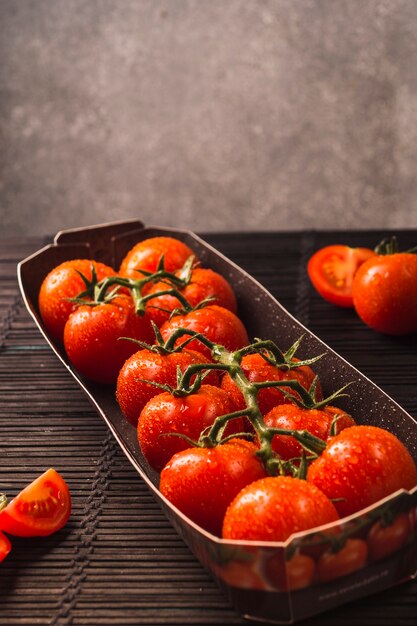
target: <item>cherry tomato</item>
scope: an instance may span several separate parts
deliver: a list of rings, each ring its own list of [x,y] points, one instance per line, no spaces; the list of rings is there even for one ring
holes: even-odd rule
[[[118,375],[116,387],[116,398],[123,413],[129,422],[136,426],[138,421],[139,415],[146,403],[153,397],[161,393],[161,389],[151,383],[165,384],[176,387],[177,367],[183,372],[189,365],[193,364],[210,362],[205,356],[198,352],[185,349],[178,352],[163,354],[148,349],[144,349],[136,352],[125,361]],[[219,382],[218,373],[213,370],[204,379],[205,383],[218,386]]]
[[[204,300],[209,298],[213,299],[211,303],[225,308],[235,313],[237,312],[237,308],[236,297],[230,284],[224,277],[210,269],[202,268],[194,268],[192,272],[190,281],[180,292],[193,309]],[[177,298],[169,294],[165,294],[151,299],[147,302],[147,309],[150,317],[159,328],[170,316],[171,312],[175,309],[181,309],[183,306]],[[170,285],[165,282],[161,281],[154,284],[146,291],[146,295],[157,294],[170,288]]]
[[[333,304],[343,307],[353,307],[352,294],[352,284],[353,278],[361,264],[371,257],[375,256],[375,252],[367,248],[353,248],[346,245],[336,245],[338,244],[324,247],[313,254],[308,263],[307,269],[310,280],[317,291],[324,299]]]
[[[225,443],[212,448],[190,448],[175,454],[161,472],[160,479],[160,492],[187,517],[204,529],[216,535],[220,536],[225,511],[232,500],[244,486],[266,475],[263,465],[256,453],[258,449],[252,442],[239,439],[232,439]]]
[[[314,484],[330,498],[335,500],[335,505],[341,517],[349,515],[373,504],[400,489],[410,490],[417,485],[417,471],[416,466],[409,452],[399,439],[385,429],[364,425],[350,427],[330,439],[324,452],[310,464],[307,475],[307,480]]]
[[[119,338],[127,337],[150,343],[154,337],[154,333],[147,315],[141,316],[135,313],[133,301],[130,296],[119,296],[110,301],[93,306],[85,305],[79,306],[69,317],[64,330],[64,344],[68,357],[73,365],[82,375],[95,382],[112,384],[116,382],[120,370],[127,358],[137,351],[137,346],[134,342]]]
[[[197,442],[203,430],[212,425],[216,417],[232,412],[234,408],[229,399],[227,393],[218,387],[203,384],[197,392],[186,396],[179,397],[167,392],[156,395],[147,403],[140,414],[138,424],[138,440],[145,457],[153,468],[159,471],[165,466],[175,453],[190,447],[189,441],[171,433],[180,433]],[[240,433],[244,431],[245,426],[243,418],[238,418],[230,421],[225,429],[224,436]]]
[[[114,269],[102,263],[86,259],[77,259],[63,262],[52,270],[44,279],[39,292],[38,303],[41,317],[48,332],[54,340],[62,342],[65,324],[71,312],[79,306],[68,299],[75,298],[82,292],[86,290],[86,285],[78,272],[84,275],[90,282],[92,278],[92,266],[94,266],[98,282],[105,277],[117,274]]]
[[[206,337],[213,342],[222,345],[228,350],[233,351],[243,347],[249,343],[247,332],[242,322],[234,313],[223,307],[216,305],[209,305],[202,308],[183,315],[175,315],[169,320],[162,325],[160,331],[165,342],[177,328],[183,328],[198,332]],[[187,344],[187,347],[201,352],[210,358],[212,353],[203,343],[196,339]],[[189,338],[188,334],[178,340],[176,345],[181,344]]]
[[[370,557],[372,561],[378,561],[383,559],[397,551],[406,544],[411,537],[411,527],[408,516],[404,513],[398,515],[388,524],[384,524],[378,520],[371,528],[368,534],[367,539]]]
[[[252,482],[240,491],[227,509],[224,519],[222,534],[223,538],[237,540],[272,541],[286,541],[292,534],[320,526],[338,520],[339,516],[332,502],[315,486],[303,480],[287,476],[269,477]]]
[[[265,564],[265,571],[268,580],[273,587],[282,591],[291,591],[304,588],[310,586],[313,582],[315,574],[316,566],[314,559],[310,556],[297,551],[289,560],[285,561],[281,551],[275,551],[267,560]]]
[[[119,272],[122,276],[134,278],[138,278],[142,274],[137,270],[144,270],[150,272],[154,272],[157,268],[162,256],[164,257],[164,267],[169,273],[181,268],[190,256],[195,256],[192,250],[185,244],[179,240],[172,237],[161,236],[149,238],[139,242],[132,247],[121,262]]]
[[[337,552],[327,551],[318,558],[317,569],[318,577],[321,582],[327,582],[342,577],[359,570],[364,567],[367,561],[368,553],[367,543],[361,539],[349,538],[341,549]]]
[[[10,542],[6,535],[0,531],[0,562],[2,562],[10,552],[12,547]]]
[[[364,323],[375,330],[390,335],[404,335],[417,331],[417,254],[403,252],[391,254],[374,256],[361,266],[354,278],[352,290],[354,307],[357,313]]]
[[[335,425],[335,434],[339,433],[345,428],[355,425],[355,422],[352,417],[342,410],[332,406],[327,406],[322,409],[304,409],[289,403],[276,406],[263,417],[267,427],[280,428],[287,430],[305,430],[324,441],[328,440],[330,436],[330,429],[335,418],[337,418]],[[282,459],[286,460],[301,456],[303,450],[301,444],[296,441],[293,437],[284,435],[275,435],[272,440],[272,448]]]
[[[315,377],[313,370],[308,366],[303,366],[287,370],[281,369],[269,363],[258,353],[245,355],[242,359],[241,367],[246,377],[251,383],[256,382],[290,380],[298,380],[304,388],[309,389]],[[280,388],[276,387],[267,387],[259,390],[257,398],[259,409],[264,416],[268,412],[276,405],[292,402],[284,396]],[[235,405],[240,409],[246,408],[243,396],[239,389],[227,372],[222,379],[221,385],[232,397]],[[319,385],[317,388],[317,398],[321,399],[321,391]],[[292,392],[288,388],[287,391]]]
[[[70,515],[71,509],[71,499],[69,490],[65,480],[52,468],[45,472],[26,487],[0,511],[0,529],[15,536],[25,537],[36,536],[47,536],[57,531],[65,525]]]

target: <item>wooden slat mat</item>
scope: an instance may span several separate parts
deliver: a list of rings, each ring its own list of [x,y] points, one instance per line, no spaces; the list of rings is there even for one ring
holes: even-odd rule
[[[49,241],[31,238],[0,241],[0,489],[11,497],[46,468],[55,467],[67,479],[73,498],[73,514],[65,529],[49,538],[13,540],[13,551],[0,567],[0,625],[23,626],[170,624],[175,625],[244,624],[249,623],[236,614],[223,594],[176,534],[82,392],[42,339],[21,302],[16,280],[16,263]],[[383,388],[413,415],[417,417],[417,369],[416,338],[394,339],[380,336],[363,326],[351,311],[335,309],[321,300],[310,287],[305,270],[306,260],[316,247],[337,241],[358,245],[374,245],[385,233],[349,233],[306,233],[210,234],[206,239],[262,282],[298,319]],[[396,588],[303,622],[308,626],[351,625],[355,620],[377,626],[415,626],[417,611],[417,583],[410,582]],[[398,232],[400,242],[405,248],[416,244],[417,232]]]

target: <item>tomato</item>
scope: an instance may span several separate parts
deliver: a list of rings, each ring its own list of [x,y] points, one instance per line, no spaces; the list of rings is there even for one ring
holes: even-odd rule
[[[308,263],[307,268],[308,274],[311,281],[316,290],[324,299],[333,304],[343,307],[353,307],[352,294],[352,286],[353,278],[361,265],[376,253],[372,250],[367,248],[353,248],[346,245],[338,245],[336,244],[324,247],[313,254]]]
[[[0,529],[15,536],[25,537],[36,536],[47,536],[57,531],[65,525],[70,515],[71,509],[71,498],[67,484],[57,471],[50,468],[26,487],[0,511]]]
[[[255,382],[293,380],[298,380],[304,388],[309,389],[315,377],[313,370],[308,366],[302,366],[289,370],[281,369],[268,362],[259,353],[247,354],[242,358],[241,365],[244,374],[251,383]],[[267,387],[259,390],[257,398],[259,409],[263,415],[269,412],[274,406],[285,403],[289,403],[291,399],[287,399],[280,388],[276,387]],[[240,409],[246,408],[243,396],[239,389],[227,372],[223,377],[221,385],[232,397],[236,406]],[[321,399],[321,391],[318,385],[318,399]],[[288,387],[287,391],[292,392]]]
[[[95,382],[112,384],[116,382],[120,370],[125,361],[137,350],[137,344],[132,341],[119,339],[124,336],[149,343],[154,339],[154,333],[147,315],[142,316],[135,313],[132,297],[121,295],[108,302],[104,302],[94,306],[84,305],[79,306],[69,317],[64,330],[64,344],[68,357],[73,365],[82,375]]]
[[[266,475],[264,467],[256,453],[258,448],[251,442],[240,439],[232,439],[225,443],[212,448],[189,448],[175,454],[161,472],[160,479],[160,491],[171,503],[190,519],[204,529],[216,535],[220,536],[225,511],[232,500],[244,486]]]
[[[223,346],[228,350],[233,351],[246,346],[249,342],[247,332],[241,320],[234,313],[223,307],[216,305],[210,305],[197,309],[185,314],[175,315],[169,320],[162,325],[160,331],[165,342],[177,328],[183,328],[201,333],[206,337],[213,342]],[[211,352],[203,343],[196,339],[187,344],[187,347],[201,352],[211,358]],[[176,345],[180,344],[187,340],[189,336],[186,335],[177,340]]]
[[[289,560],[285,561],[281,551],[276,551],[266,560],[265,567],[265,572],[269,582],[274,587],[282,591],[291,591],[304,588],[309,586],[313,583],[316,567],[315,561],[311,556],[296,552]]]
[[[269,477],[252,482],[240,491],[227,509],[224,519],[222,534],[223,538],[237,540],[272,541],[286,541],[292,534],[320,526],[340,519],[333,504],[320,490],[310,483],[300,479],[285,476]]]
[[[169,273],[181,268],[190,256],[195,256],[192,250],[185,244],[176,238],[164,236],[156,237],[148,238],[137,243],[131,248],[122,260],[119,271],[120,275],[132,278],[138,278],[142,274],[137,270],[144,270],[150,272],[155,272],[157,268],[162,256],[164,257],[164,267]]]
[[[0,562],[2,562],[10,552],[12,547],[10,542],[6,535],[0,531]]]
[[[232,288],[228,281],[219,274],[210,269],[202,268],[196,268],[192,270],[190,281],[180,292],[182,296],[186,299],[193,309],[204,300],[209,298],[213,299],[212,303],[230,310],[236,314],[237,308],[236,297]],[[183,308],[182,304],[177,298],[172,295],[165,294],[151,299],[147,302],[147,309],[151,318],[159,328],[169,317],[172,311]],[[157,294],[170,288],[170,285],[163,281],[161,281],[152,285],[146,292],[147,297],[152,294]]]
[[[404,335],[417,331],[417,254],[406,252],[375,256],[362,265],[355,276],[352,289],[354,306],[357,313],[364,323],[376,331],[391,335]]]
[[[98,281],[108,276],[116,275],[115,270],[109,266],[102,263],[86,259],[77,259],[64,262],[50,271],[43,281],[39,292],[38,303],[41,317],[48,332],[54,340],[62,342],[65,324],[70,314],[78,305],[68,299],[74,298],[87,289],[86,285],[78,272],[84,275],[88,281],[92,281],[92,266],[94,267]]]
[[[308,468],[307,479],[319,488],[331,499],[337,499],[335,505],[341,516],[347,516],[373,504],[400,489],[410,490],[417,485],[417,468],[409,452],[399,439],[389,432],[379,427],[362,425],[349,427],[330,439],[324,452]]]
[[[163,354],[153,350],[143,349],[136,352],[126,360],[119,372],[116,385],[116,398],[124,415],[129,422],[136,426],[138,421],[139,415],[146,403],[153,397],[161,393],[161,389],[151,383],[165,384],[175,388],[177,377],[177,367],[183,372],[191,364],[211,362],[205,356],[198,352],[185,349],[178,352]],[[213,370],[205,378],[203,382],[217,386],[219,382],[218,373]]]
[[[336,552],[329,550],[322,554],[318,560],[317,565],[317,569],[318,577],[321,582],[327,582],[342,577],[359,570],[364,567],[367,561],[368,553],[367,543],[363,539],[348,538],[342,548]]]
[[[175,453],[190,447],[189,442],[178,436],[172,436],[172,433],[180,433],[197,442],[203,430],[212,425],[216,417],[232,412],[234,407],[231,403],[227,394],[221,389],[204,383],[198,391],[186,396],[179,397],[167,392],[156,395],[147,403],[140,414],[138,424],[138,439],[142,452],[152,468],[161,471]],[[245,425],[242,418],[237,418],[230,421],[225,429],[224,436],[243,432]]]
[[[383,559],[397,551],[408,542],[412,535],[410,522],[408,516],[404,513],[398,515],[388,524],[384,524],[378,520],[371,528],[367,536],[367,541],[369,550],[369,554],[372,561],[378,561]]]
[[[352,417],[342,410],[332,406],[327,406],[322,409],[304,409],[289,403],[276,406],[263,417],[267,427],[280,428],[287,430],[305,430],[326,442],[330,436],[330,430],[334,419],[337,417],[335,434],[340,432],[345,428],[355,425],[355,422]],[[301,444],[296,441],[293,437],[284,435],[275,435],[272,440],[272,448],[282,459],[286,460],[301,456],[303,450]]]

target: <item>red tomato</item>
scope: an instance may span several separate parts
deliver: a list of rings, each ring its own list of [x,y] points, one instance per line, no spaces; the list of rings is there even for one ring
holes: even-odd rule
[[[246,346],[249,342],[247,332],[242,322],[234,313],[223,307],[215,305],[209,305],[202,308],[183,315],[175,315],[168,321],[163,324],[160,330],[162,336],[165,342],[177,328],[184,328],[201,333],[206,337],[213,342],[223,346],[228,350],[233,351]],[[187,347],[201,352],[210,358],[212,353],[203,343],[196,339],[187,344]],[[183,343],[190,336],[186,335],[177,341],[176,345]]]
[[[226,393],[220,388],[205,384],[196,392],[186,396],[179,397],[167,392],[156,395],[146,404],[139,417],[138,426],[138,440],[145,458],[153,468],[159,471],[165,466],[175,453],[190,447],[189,443],[184,438],[169,433],[180,433],[197,442],[203,430],[212,425],[217,417],[232,412],[233,407]],[[244,419],[238,418],[230,421],[225,430],[224,435],[237,434],[245,430]]]
[[[125,361],[118,375],[116,387],[116,398],[123,413],[129,422],[136,426],[138,421],[139,415],[146,403],[153,397],[161,393],[161,389],[151,383],[165,384],[175,388],[177,377],[177,367],[183,372],[191,364],[211,362],[205,356],[198,352],[185,349],[181,351],[166,354],[162,354],[152,350],[144,349],[136,352]],[[218,386],[219,382],[218,373],[213,370],[204,379],[205,383]]]
[[[320,526],[339,519],[338,513],[330,500],[317,488],[313,485],[297,478],[280,476],[276,477],[269,476],[256,481],[249,484],[240,491],[227,509],[224,519],[222,535],[225,539],[257,541],[286,541],[292,534]]]
[[[12,547],[10,542],[8,538],[0,531],[0,562],[2,562],[10,552]]]
[[[318,577],[321,582],[327,582],[345,576],[358,570],[366,565],[368,554],[368,550],[366,542],[361,539],[349,538],[341,549],[337,552],[327,551],[320,556],[317,565],[317,569]]]
[[[379,255],[375,256],[362,265],[355,276],[352,289],[354,306],[357,313],[364,323],[378,332],[393,335],[404,335],[417,331],[417,254],[409,253],[393,253],[395,254]]]
[[[190,281],[180,292],[190,305],[193,308],[208,298],[213,298],[212,303],[230,310],[235,313],[237,312],[237,306],[235,294],[231,286],[224,277],[210,269],[200,268],[193,269]],[[169,319],[171,312],[175,309],[179,309],[184,308],[182,304],[176,297],[166,294],[150,299],[147,303],[147,309],[150,317],[159,328],[165,321]],[[154,284],[147,290],[146,295],[157,294],[170,288],[170,285],[163,281]]]
[[[336,433],[341,432],[345,428],[355,425],[353,418],[345,412],[335,407],[327,406],[322,409],[304,409],[292,404],[285,404],[276,406],[268,413],[263,417],[267,427],[280,428],[287,430],[305,430],[324,441],[328,440],[330,436],[330,430],[332,423],[336,416],[338,417],[336,424]],[[272,448],[282,459],[286,460],[301,456],[303,450],[301,444],[296,441],[293,437],[284,435],[275,435],[272,440]]]
[[[45,472],[26,487],[0,511],[0,529],[15,536],[25,537],[36,536],[47,536],[57,531],[65,525],[70,515],[71,509],[71,499],[69,490],[65,480],[52,468]]]
[[[310,280],[317,291],[324,299],[336,305],[343,307],[353,307],[352,294],[352,284],[353,278],[361,264],[376,254],[373,250],[366,248],[352,248],[346,245],[331,245],[323,248],[314,253],[308,262],[307,269]]]
[[[81,272],[90,282],[92,278],[92,264],[95,269],[98,281],[108,276],[117,274],[113,268],[98,262],[86,259],[77,259],[64,262],[51,270],[44,280],[39,291],[38,302],[40,314],[48,332],[54,340],[62,342],[65,324],[71,312],[76,309],[78,305],[67,300],[78,296],[82,292],[86,290],[86,286],[78,272]]]
[[[353,426],[344,430],[336,436],[331,438],[324,452],[309,466],[307,480],[317,486],[331,499],[337,499],[335,505],[342,518],[373,504],[400,489],[410,490],[417,485],[417,469],[412,457],[404,445],[392,434],[384,429],[372,426]]]
[[[161,472],[160,481],[160,491],[168,500],[194,522],[206,530],[216,535],[220,536],[225,511],[232,500],[244,486],[266,475],[263,465],[256,453],[258,448],[251,442],[239,439],[234,439],[213,448],[190,448],[175,454]]]
[[[309,389],[315,377],[313,370],[308,366],[303,366],[287,370],[281,369],[269,363],[258,353],[245,355],[242,359],[241,367],[249,382],[279,381],[286,380],[298,380],[304,388]],[[267,387],[259,390],[257,399],[260,411],[264,415],[270,411],[274,406],[290,402],[278,387]],[[223,377],[221,385],[232,397],[235,405],[240,409],[246,408],[243,396],[239,389],[227,372]],[[321,399],[321,391],[318,386],[318,399]],[[287,391],[292,392],[288,388]]]
[[[381,521],[376,522],[371,528],[368,534],[367,539],[370,557],[372,561],[378,561],[383,559],[397,551],[407,543],[411,539],[412,535],[411,527],[408,516],[404,513],[397,515],[392,522],[386,525],[381,523]]]
[[[282,552],[280,551],[275,553],[267,559],[265,566],[265,570],[268,580],[273,587],[282,591],[291,591],[304,588],[309,586],[313,583],[316,567],[314,559],[310,556],[297,552],[287,561],[284,560]]]
[[[120,275],[132,278],[138,278],[142,274],[136,270],[143,270],[155,273],[162,256],[164,257],[164,267],[168,273],[181,268],[190,256],[195,256],[192,250],[185,244],[179,240],[171,237],[161,236],[146,239],[137,243],[126,255],[122,261],[119,271]]]
[[[133,301],[130,296],[119,296],[109,302],[92,306],[86,305],[79,306],[70,316],[65,326],[64,333],[64,344],[68,357],[73,365],[82,375],[95,382],[112,384],[116,382],[120,370],[127,358],[137,351],[137,345],[133,341],[121,340],[120,337],[127,337],[149,343],[153,341],[154,333],[147,315],[141,316],[135,313]]]

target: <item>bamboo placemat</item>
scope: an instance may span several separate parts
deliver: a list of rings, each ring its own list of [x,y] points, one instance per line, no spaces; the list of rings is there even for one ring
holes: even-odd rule
[[[16,279],[16,263],[52,240],[47,237],[3,239],[0,244],[0,489],[11,497],[48,467],[55,467],[67,480],[73,497],[73,512],[66,528],[49,538],[13,540],[13,551],[0,566],[0,626],[64,625],[125,626],[131,624],[173,625],[248,624],[231,607],[228,600],[171,527],[146,487],[119,449],[106,427],[72,378],[48,347],[34,325],[21,300]],[[322,339],[380,386],[417,418],[417,337],[397,338],[383,337],[365,327],[351,311],[331,307],[314,293],[307,278],[305,268],[307,259],[316,248],[334,242],[372,246],[387,234],[355,232],[345,234],[307,232],[303,233],[211,234],[202,237],[248,271],[272,292],[288,310]],[[307,626],[346,626],[356,620],[376,626],[415,626],[417,614],[417,582],[409,583],[303,622]],[[417,231],[397,232],[402,248],[412,247],[417,241]]]

